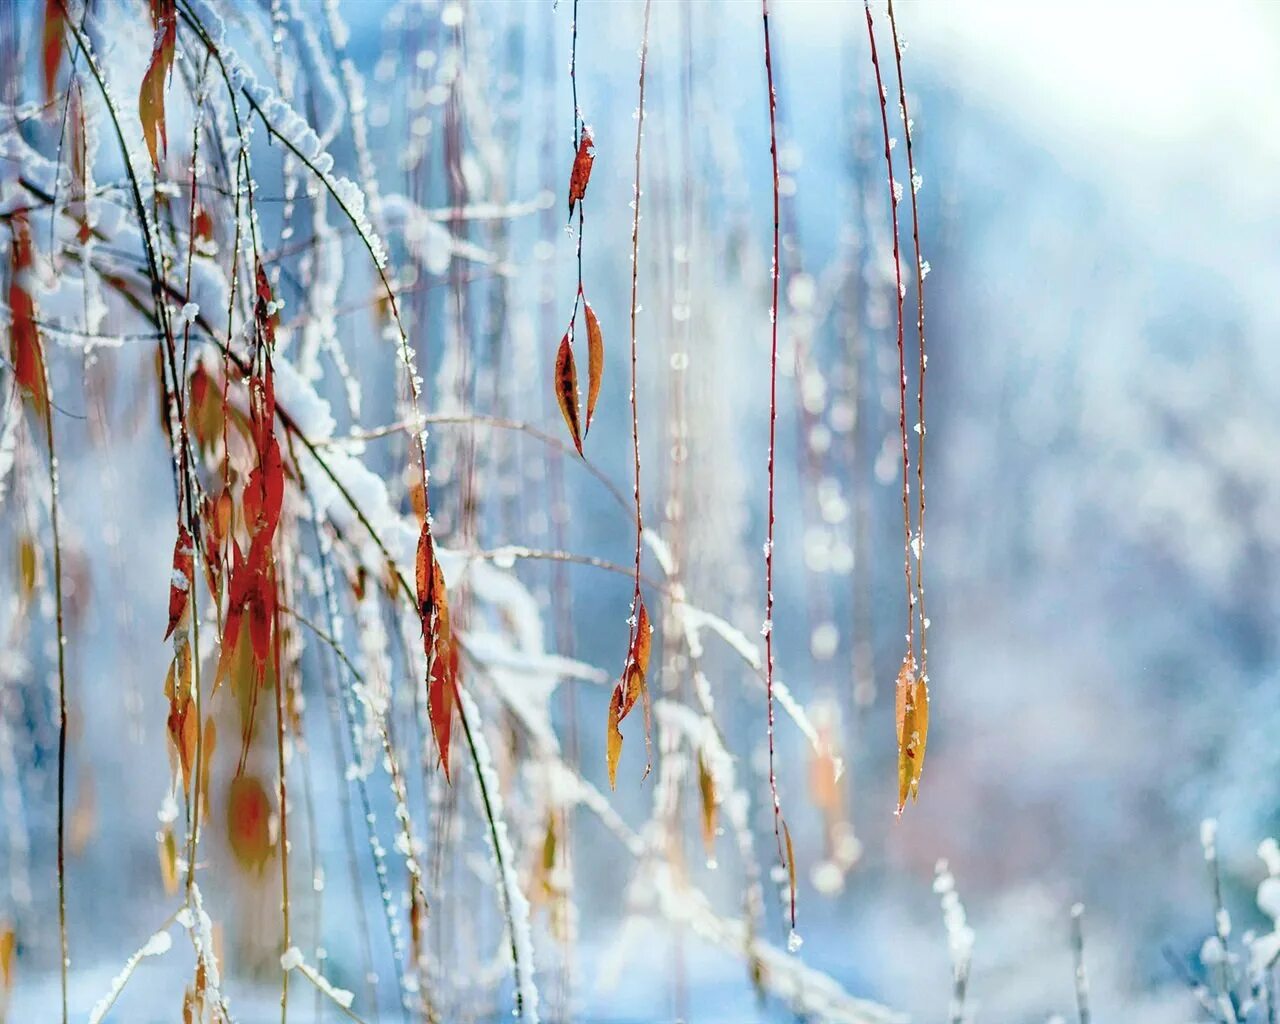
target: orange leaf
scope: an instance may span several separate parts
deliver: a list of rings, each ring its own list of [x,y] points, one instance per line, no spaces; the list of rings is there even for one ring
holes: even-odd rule
[[[589,181],[594,160],[594,143],[590,130],[584,126],[572,168],[568,191],[569,211],[571,216],[576,203],[584,198]]]
[[[897,812],[900,816],[909,796],[917,801],[927,741],[928,725],[928,699],[927,685],[922,677],[917,676],[916,665],[913,655],[909,653],[904,660],[896,681],[895,712],[898,748],[898,781],[899,787]]]
[[[624,697],[622,684],[617,684],[614,689],[609,706],[607,730],[607,764],[611,789],[616,788],[616,775],[618,762],[620,758],[623,739],[618,727],[620,721],[623,715],[621,708]]]
[[[435,646],[429,671],[428,713],[434,738],[436,742],[446,780],[451,781],[449,766],[449,756],[458,664],[458,651],[456,645],[442,638]]]
[[[176,0],[151,0],[151,12],[155,27],[152,56],[139,89],[139,113],[144,135],[154,168],[158,171],[162,152],[167,152],[167,133],[165,111],[165,91],[167,79],[172,66],[175,51],[177,20]]]
[[[43,32],[42,67],[46,101],[52,100],[56,93],[57,77],[62,52],[65,15],[63,0],[47,0]]]
[[[600,389],[603,369],[604,353],[602,334],[598,320],[591,306],[584,300],[584,307],[587,332],[589,364],[588,383],[588,392],[586,410],[586,429],[584,433],[589,433]]]
[[[178,534],[174,549],[172,571],[170,586],[168,627],[165,636],[166,640],[172,635],[185,616],[194,580],[194,543],[191,535],[185,526],[179,525]]]
[[[574,443],[580,457],[583,453],[579,419],[577,374],[568,332],[560,343],[555,366],[555,384],[557,399]]]
[[[623,739],[618,727],[620,723],[631,712],[638,700],[645,700],[646,724],[646,745],[649,737],[648,696],[646,680],[652,641],[652,631],[646,608],[642,599],[638,603],[636,626],[620,682],[616,685],[610,704],[607,737],[607,758],[611,788],[615,788],[617,764],[620,757]]]
[[[233,854],[242,867],[260,870],[270,856],[271,848],[269,829],[270,804],[265,790],[260,782],[252,776],[241,774],[232,779],[227,808],[228,836]]]
[[[7,994],[12,989],[14,982],[14,965],[16,945],[16,932],[14,926],[6,924],[0,931],[0,994]]]
[[[447,592],[442,570],[434,554],[434,546],[429,523],[424,519],[418,544],[415,562],[415,583],[423,635],[424,651],[427,661],[428,715],[446,779],[450,781],[449,756],[453,711],[459,660],[457,647],[452,640],[447,601]]]

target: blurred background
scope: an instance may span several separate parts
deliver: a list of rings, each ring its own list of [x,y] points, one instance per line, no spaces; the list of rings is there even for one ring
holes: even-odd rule
[[[1202,818],[1217,818],[1224,897],[1239,930],[1271,927],[1255,905],[1259,842],[1280,828],[1280,668],[1274,627],[1280,607],[1280,346],[1280,7],[1266,3],[898,3],[927,280],[927,576],[932,726],[920,799],[897,819],[893,696],[904,616],[895,308],[889,192],[863,5],[777,0],[771,6],[783,227],[774,637],[778,669],[845,770],[838,786],[788,717],[778,716],[777,777],[799,864],[799,956],[849,989],[921,1021],[946,1019],[952,971],[934,867],[946,859],[974,931],[967,1009],[975,1020],[1030,1022],[1074,1013],[1070,907],[1081,902],[1095,1014],[1138,1023],[1193,1019],[1196,1004],[1170,961],[1196,974],[1215,903],[1199,840]],[[243,59],[266,81],[284,77],[312,124],[337,122],[329,146],[342,172],[377,182],[393,264],[414,290],[404,305],[431,412],[518,419],[567,442],[550,382],[577,285],[577,235],[564,221],[564,187],[573,157],[572,2],[344,3],[216,4]],[[735,0],[657,1],[651,11],[642,160],[637,332],[643,516],[674,552],[688,599],[757,641],[763,616],[772,176],[759,6]],[[82,1018],[167,909],[155,860],[155,815],[168,786],[162,681],[172,518],[163,437],[154,427],[150,347],[59,338],[48,359],[61,406],[81,413],[109,363],[116,430],[106,454],[86,419],[59,422],[74,601],[72,802],[86,831],[70,865],[74,1006]],[[643,3],[582,0],[577,14],[577,99],[597,145],[582,238],[583,286],[604,327],[608,363],[587,457],[629,499],[632,467],[628,395],[631,220]],[[757,1005],[741,963],[636,910],[633,864],[584,825],[575,838],[574,1020],[784,1021],[784,1004]],[[57,992],[52,845],[51,599],[47,590],[0,657],[0,918],[20,926],[10,1021],[54,1020]],[[524,431],[481,432],[475,470],[456,429],[431,431],[433,510],[446,546],[559,548],[629,566],[634,538],[627,516],[588,472]],[[369,265],[347,236],[339,294],[326,317],[364,398],[358,411],[333,365],[306,372],[345,434],[398,420],[397,361],[378,321]],[[522,559],[511,570],[538,600],[546,648],[614,673],[622,661],[631,584],[625,575]],[[774,863],[763,692],[724,644],[704,659],[766,871]],[[92,30],[100,59],[131,99],[151,48],[143,5],[97,2]],[[319,827],[333,907],[320,931],[339,976],[358,906],[376,916],[378,892],[368,871],[348,885],[337,825]],[[551,703],[557,734],[603,790],[606,688],[576,682]],[[43,530],[38,449],[23,442],[0,513],[7,580],[19,578],[19,537]],[[11,111],[37,95],[38,2],[5,10],[3,100]],[[109,1020],[173,1019],[185,966],[144,966]],[[691,815],[687,870],[719,909],[740,911],[743,877],[725,836],[719,866],[707,862]],[[654,813],[654,777],[640,783],[639,722],[630,722],[614,808],[638,831]],[[291,174],[259,131],[263,237],[288,248],[279,197]],[[687,692],[690,661],[667,637],[659,620],[651,685],[673,699]],[[277,897],[248,880],[228,884],[227,915],[264,934]],[[283,279],[285,355],[306,345],[306,268]],[[407,510],[403,441],[371,444],[362,456]],[[335,815],[343,780],[318,739],[310,800]],[[872,6],[893,118],[897,89],[885,8]],[[416,235],[396,219],[397,195],[439,214]],[[778,886],[768,880],[767,938],[787,943]],[[56,127],[9,128],[52,159]],[[119,152],[103,136],[97,181],[120,178]],[[914,358],[916,292],[908,272],[906,346]],[[175,101],[170,142],[190,133],[190,107]],[[271,1019],[246,981],[242,1020]],[[908,180],[900,121],[893,129],[895,177]],[[901,205],[904,269],[914,260],[907,203]],[[479,827],[463,799],[455,820],[464,840]],[[3,170],[8,203],[21,170],[10,149]],[[460,524],[472,486],[481,494],[475,528]],[[300,659],[304,693],[320,658]],[[364,167],[352,110],[368,132]],[[326,728],[319,695],[305,713]],[[454,1020],[484,1017],[462,1002]],[[17,587],[3,601],[17,623]]]

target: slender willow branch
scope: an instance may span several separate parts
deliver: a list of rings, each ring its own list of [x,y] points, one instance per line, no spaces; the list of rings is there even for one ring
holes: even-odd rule
[[[790,923],[794,932],[796,922],[795,867],[792,860],[789,832],[785,852],[783,846],[783,832],[786,827],[783,821],[775,766],[773,616],[774,601],[773,574],[777,398],[780,253],[780,182],[776,122],[776,98],[770,37],[768,0],[762,0],[764,54],[768,100],[772,178],[772,242],[770,319],[771,323],[768,471],[767,534],[764,550],[765,563],[766,609],[764,625],[768,747],[769,751],[769,782],[776,845],[780,861],[788,866],[790,877]]]
[[[920,626],[920,674],[927,681],[927,634],[929,623],[925,608],[924,572],[925,524],[925,495],[924,452],[926,436],[925,415],[925,379],[927,364],[925,333],[925,308],[924,289],[925,267],[921,251],[917,192],[919,188],[913,151],[913,134],[902,67],[902,47],[897,27],[893,0],[888,0],[888,14],[893,41],[900,105],[906,144],[914,253],[917,308],[918,354],[918,402],[917,455],[916,596]],[[901,313],[899,322],[901,334]]]
[[[528,422],[495,416],[450,414],[428,414],[421,417],[424,424],[482,426],[525,433],[543,444],[556,449],[563,454],[575,456],[572,461],[579,463],[607,489],[614,500],[629,517],[632,513],[632,505],[617,486],[585,456],[578,457],[576,449]],[[360,442],[378,439],[411,429],[411,424],[402,422],[353,433],[344,438],[332,439],[321,444],[325,447],[334,447],[348,440]]]
[[[911,516],[909,492],[909,448],[906,421],[906,380],[904,334],[904,289],[901,264],[899,229],[899,187],[894,178],[886,94],[877,49],[870,0],[863,0],[872,61],[880,108],[884,150],[890,199],[896,294],[899,404],[899,421],[902,463],[902,495],[904,538],[904,570],[906,593],[908,659],[914,659],[915,643],[915,599],[911,558]]]

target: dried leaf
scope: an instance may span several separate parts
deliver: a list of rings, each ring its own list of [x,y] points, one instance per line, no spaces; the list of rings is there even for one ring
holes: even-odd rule
[[[590,304],[584,300],[584,308],[587,331],[589,365],[588,382],[588,392],[586,408],[586,427],[584,434],[589,433],[601,385],[604,357],[602,333],[598,320]]]
[[[896,681],[895,700],[895,712],[898,748],[898,779],[899,787],[897,812],[900,816],[909,796],[917,801],[927,741],[928,723],[928,699],[927,684],[917,673],[914,657],[909,653],[904,660]]]
[[[238,863],[246,869],[260,870],[272,853],[269,828],[270,804],[266,791],[258,779],[246,774],[241,774],[232,779],[227,808],[228,836],[233,853]]]
[[[166,641],[185,618],[194,581],[194,541],[185,526],[179,525],[177,538],[174,549],[170,586],[168,627],[165,636]]]
[[[176,41],[177,17],[176,0],[151,0],[151,11],[155,29],[151,58],[140,87],[139,98],[139,114],[146,143],[155,169],[159,170],[161,154],[167,152],[167,132],[165,110],[165,89],[174,58]]]
[[[558,402],[573,441],[580,456],[583,452],[579,420],[578,391],[577,376],[572,348],[567,331],[560,344],[555,365],[555,389]]]
[[[701,803],[702,826],[704,845],[709,858],[714,855],[718,808],[714,778],[708,767],[704,757],[700,753],[698,757],[698,780]]]
[[[568,192],[569,214],[572,215],[576,203],[584,198],[589,181],[594,160],[594,142],[590,130],[584,126],[572,168]]]

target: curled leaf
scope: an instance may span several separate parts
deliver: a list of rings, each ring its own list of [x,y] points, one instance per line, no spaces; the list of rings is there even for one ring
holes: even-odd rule
[[[168,76],[173,64],[176,42],[177,18],[176,0],[151,0],[151,12],[155,28],[152,54],[140,87],[139,98],[139,114],[146,143],[155,169],[159,169],[161,154],[167,152],[167,133],[165,109],[165,90]]]
[[[555,365],[555,389],[558,402],[573,441],[580,456],[583,452],[579,416],[577,375],[572,348],[567,331],[560,344]]]
[[[588,185],[594,160],[594,142],[590,130],[584,125],[572,168],[568,192],[569,212],[571,216],[576,203],[583,199]]]
[[[588,391],[586,407],[586,427],[584,433],[589,433],[601,385],[604,357],[602,333],[598,320],[590,304],[584,300],[584,306],[588,345]]]

